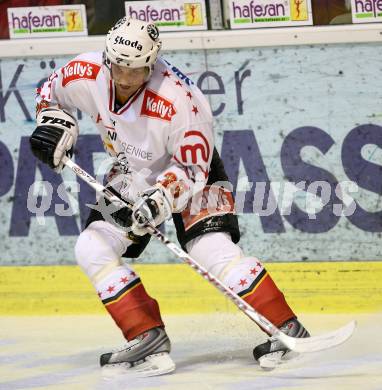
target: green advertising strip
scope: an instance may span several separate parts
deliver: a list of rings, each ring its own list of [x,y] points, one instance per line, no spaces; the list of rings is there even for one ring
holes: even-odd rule
[[[249,18],[237,18],[239,19],[234,19],[234,23],[237,24],[250,23],[253,21]]]
[[[257,18],[253,20],[256,22],[273,22],[286,21],[290,21],[290,17],[277,17],[273,18]]]
[[[156,25],[160,27],[161,26],[182,26],[186,24],[183,22],[157,22]]]
[[[356,18],[365,18],[374,17],[374,14],[372,13],[367,13],[363,14],[358,14],[357,13]]]
[[[32,32],[36,33],[49,32],[63,32],[67,30],[64,28],[38,28],[36,29],[32,29]]]

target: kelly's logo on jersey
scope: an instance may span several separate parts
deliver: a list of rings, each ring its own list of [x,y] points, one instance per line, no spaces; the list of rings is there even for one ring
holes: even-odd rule
[[[140,115],[143,116],[147,116],[168,121],[171,121],[172,116],[176,114],[176,111],[172,103],[163,97],[150,90],[146,90],[144,97]]]
[[[100,69],[100,66],[96,64],[90,63],[83,61],[71,61],[61,70],[63,75],[62,86],[66,86],[70,82],[81,79],[91,79],[95,80],[97,76]]]

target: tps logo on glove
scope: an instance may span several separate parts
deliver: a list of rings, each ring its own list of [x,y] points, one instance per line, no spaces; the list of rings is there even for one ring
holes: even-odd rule
[[[59,118],[52,117],[44,115],[41,120],[41,124],[49,123],[52,124],[58,124],[68,128],[69,129],[74,126],[75,126],[75,123]]]

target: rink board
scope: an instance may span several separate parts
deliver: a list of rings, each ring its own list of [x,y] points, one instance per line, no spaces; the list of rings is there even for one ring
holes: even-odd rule
[[[381,111],[382,79],[376,71],[376,64],[382,63],[380,43],[351,44],[202,50],[188,50],[164,53],[166,59],[181,71],[176,73],[186,84],[191,79],[204,91],[213,111],[216,146],[225,164],[226,172],[236,192],[236,212],[240,218],[241,236],[240,245],[245,254],[258,256],[261,260],[274,262],[313,261],[382,261],[381,237],[382,233],[382,115]],[[0,63],[0,84],[3,90],[0,100],[0,233],[2,265],[76,265],[73,248],[89,213],[87,205],[95,201],[94,193],[71,172],[64,170],[62,176],[37,163],[30,150],[29,138],[34,128],[34,89],[42,83],[54,69],[66,64],[72,57],[47,54],[42,57],[3,59]],[[76,145],[75,162],[91,174],[102,174],[101,164],[106,158],[101,140],[90,117],[78,112],[77,116],[81,131]],[[142,256],[145,262],[168,263],[168,250],[158,242],[152,242]],[[350,180],[357,189],[341,201],[338,195]],[[166,232],[172,240],[177,240],[171,223],[166,225]],[[325,187],[325,197],[316,186],[318,181]]]
[[[295,263],[267,263],[267,268],[295,311],[300,313],[317,312],[333,313],[372,312],[382,311],[382,262],[335,262]],[[99,314],[105,311],[88,279],[77,266],[26,266],[22,267],[0,267],[0,315],[26,315]],[[236,312],[234,305],[212,286],[185,264],[135,264],[134,268],[140,275],[149,293],[157,299],[164,314],[181,314],[219,312]]]

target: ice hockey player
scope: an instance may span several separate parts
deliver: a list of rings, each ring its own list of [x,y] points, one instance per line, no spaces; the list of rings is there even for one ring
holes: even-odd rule
[[[100,359],[101,366],[123,365],[153,376],[173,371],[175,366],[170,356],[170,341],[166,333],[157,301],[148,295],[138,275],[121,259],[139,257],[151,238],[145,231],[142,216],[148,217],[157,227],[172,216],[180,244],[198,262],[284,332],[295,337],[309,336],[262,264],[256,257],[244,254],[237,244],[240,236],[232,195],[228,188],[215,183],[228,182],[223,164],[214,146],[213,119],[209,104],[199,89],[177,68],[158,56],[161,44],[157,27],[134,19],[123,18],[112,27],[107,35],[104,51],[81,54],[53,73],[37,92],[37,126],[30,138],[31,148],[35,156],[59,173],[63,167],[62,156],[71,155],[79,132],[78,124],[72,112],[78,109],[92,117],[106,150],[114,161],[108,179],[114,189],[133,205],[133,211],[124,207],[111,213],[106,202],[98,201],[101,206],[91,211],[86,227],[79,237],[75,247],[75,253],[78,263],[89,278],[108,312],[122,332],[128,344],[119,351],[103,354]],[[275,365],[288,350],[279,341],[271,339],[254,348],[254,358],[264,367]],[[208,198],[217,200],[214,208],[201,200]]]

